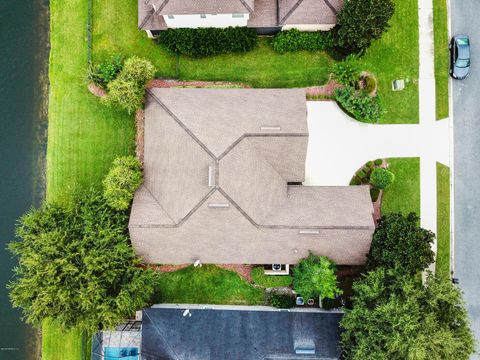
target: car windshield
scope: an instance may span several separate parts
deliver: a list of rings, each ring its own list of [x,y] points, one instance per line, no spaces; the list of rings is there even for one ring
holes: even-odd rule
[[[468,38],[458,38],[457,41],[458,45],[469,45],[469,41]]]
[[[469,60],[467,59],[458,59],[455,65],[460,68],[465,68],[469,66],[470,64]]]

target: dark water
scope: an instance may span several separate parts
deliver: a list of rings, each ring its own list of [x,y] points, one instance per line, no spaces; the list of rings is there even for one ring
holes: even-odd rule
[[[21,360],[38,358],[38,333],[21,322],[19,311],[13,310],[9,302],[6,284],[12,276],[12,267],[16,264],[5,248],[6,244],[13,239],[15,222],[29,207],[42,201],[44,192],[44,156],[46,140],[48,75],[47,71],[49,46],[48,33],[49,29],[48,0],[0,0],[0,360]]]

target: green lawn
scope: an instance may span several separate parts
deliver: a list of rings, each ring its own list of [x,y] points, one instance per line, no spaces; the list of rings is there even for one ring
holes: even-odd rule
[[[448,167],[437,162],[437,247],[436,270],[440,274],[447,276],[450,274],[450,171]]]
[[[387,111],[382,123],[418,123],[418,15],[417,0],[395,0],[396,12],[391,22],[391,28],[380,41],[375,42],[361,61],[365,69],[374,73],[379,80],[379,92]],[[225,55],[200,59],[193,59],[182,56],[179,61],[179,78],[190,80],[217,80],[241,82],[256,87],[297,87],[319,85],[327,82],[330,66],[333,61],[327,54],[320,52],[313,53],[303,52],[279,55],[270,48],[268,38],[260,39],[259,45],[255,50],[246,54]],[[158,67],[158,76],[172,77],[176,74],[175,58],[157,45],[142,32],[137,29],[137,3],[130,0],[94,0],[94,25],[93,48],[94,62],[116,52],[128,56],[136,54],[149,59]],[[406,90],[399,92],[391,92],[391,81],[398,78],[408,79]]]
[[[86,360],[90,359],[90,353],[88,345],[86,343],[81,331],[77,330],[72,330],[68,332],[63,332],[49,321],[44,321],[42,328],[42,360]]]
[[[406,214],[413,212],[420,216],[420,158],[395,158],[387,160],[389,164],[389,170],[395,174],[395,182],[387,188],[384,192],[382,200],[382,214],[385,214],[393,212],[398,212]]]
[[[175,272],[161,274],[158,285],[155,298],[155,302],[160,303],[188,303],[211,304],[261,305],[264,305],[264,294],[262,290],[253,287],[236,273],[231,271],[225,270],[213,265],[205,265],[200,268],[195,268],[191,266]]]
[[[448,44],[447,7],[447,0],[433,0],[434,43],[435,59],[435,72],[436,94],[436,119],[443,119],[449,116],[448,86],[449,56]]]

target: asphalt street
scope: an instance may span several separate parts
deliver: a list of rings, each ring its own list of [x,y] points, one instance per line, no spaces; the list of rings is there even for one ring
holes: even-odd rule
[[[459,286],[463,290],[468,309],[472,320],[472,325],[478,342],[480,345],[480,4],[479,0],[451,0],[451,18],[452,34],[466,34],[470,36],[471,48],[471,73],[467,79],[460,81],[453,81],[452,91],[454,124],[454,250],[454,277],[459,278]],[[478,355],[473,359],[480,359]]]

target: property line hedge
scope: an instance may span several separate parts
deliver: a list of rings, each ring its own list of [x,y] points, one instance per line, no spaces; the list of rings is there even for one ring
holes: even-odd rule
[[[186,28],[174,29],[170,29],[160,32],[157,39],[158,43],[173,52],[193,57],[202,57],[227,53],[236,53],[247,52],[253,49],[257,44],[257,35],[253,29],[245,27],[230,27],[226,28],[204,28],[192,29]]]
[[[303,32],[296,29],[290,29],[292,30],[282,31],[277,34],[272,41],[272,46],[275,51],[280,53],[291,52],[302,50],[311,51],[318,51],[330,49],[334,47],[334,39],[332,33],[329,31]]]

